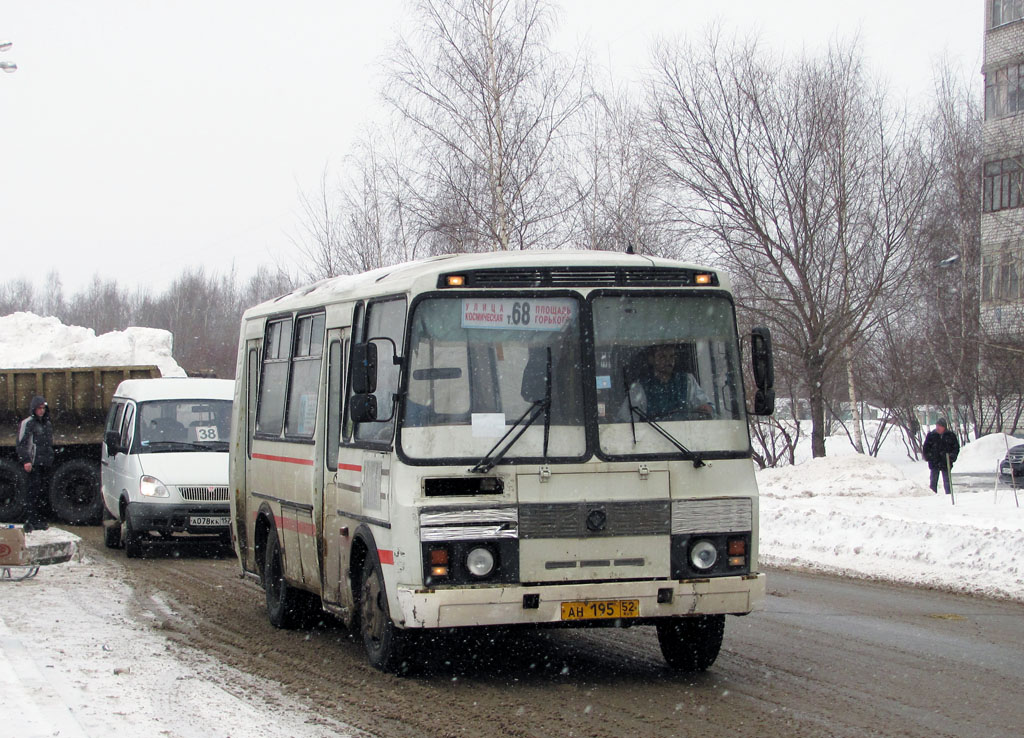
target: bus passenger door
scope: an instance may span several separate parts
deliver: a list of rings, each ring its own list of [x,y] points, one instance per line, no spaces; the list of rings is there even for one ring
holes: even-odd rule
[[[325,442],[323,497],[323,600],[333,603],[345,603],[343,571],[347,571],[354,521],[347,513],[354,513],[352,495],[348,487],[352,485],[350,463],[341,461],[341,437],[344,421],[345,371],[350,334],[350,329],[333,329],[328,332],[327,359],[327,374],[325,398]]]

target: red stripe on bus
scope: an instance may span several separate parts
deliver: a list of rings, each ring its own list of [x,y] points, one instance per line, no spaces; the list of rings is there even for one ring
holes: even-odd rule
[[[338,463],[338,469],[341,470],[360,472],[362,471],[362,466],[354,464],[346,464]]]
[[[311,523],[297,521],[293,518],[288,518],[275,516],[275,523],[279,529],[293,530],[300,534],[314,536],[316,531],[315,526]]]
[[[378,549],[378,559],[381,564],[394,565],[394,552],[391,550]]]
[[[264,460],[310,466],[314,466],[314,461],[309,459],[304,459],[292,457],[276,456],[267,454],[253,453],[253,458],[256,458]]]

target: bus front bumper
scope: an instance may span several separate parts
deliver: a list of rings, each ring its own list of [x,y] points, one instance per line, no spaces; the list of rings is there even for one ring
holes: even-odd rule
[[[526,586],[522,585],[441,589],[400,587],[395,591],[399,609],[397,620],[406,628],[437,628],[523,624],[545,624],[586,625],[601,624],[599,620],[563,620],[563,603],[579,603],[637,601],[637,614],[626,619],[609,618],[605,623],[644,622],[666,617],[712,614],[745,614],[761,608],[765,594],[765,574],[753,573],[748,575],[697,580],[616,582],[586,584]]]

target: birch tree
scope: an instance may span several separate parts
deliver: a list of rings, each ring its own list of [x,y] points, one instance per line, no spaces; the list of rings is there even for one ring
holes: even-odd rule
[[[434,251],[522,249],[565,242],[564,215],[570,209],[560,160],[565,126],[583,103],[585,84],[581,70],[565,63],[547,46],[554,23],[554,7],[546,0],[420,0],[416,3],[417,33],[399,42],[389,63],[385,99],[410,131],[412,173],[409,177],[419,203],[422,230]]]
[[[880,88],[865,73],[857,46],[832,46],[823,56],[784,64],[761,51],[755,43],[726,43],[713,31],[702,49],[686,45],[664,46],[656,53],[656,73],[650,88],[650,104],[658,149],[665,172],[681,192],[678,219],[706,234],[707,246],[739,282],[744,307],[774,328],[781,350],[795,353],[802,371],[811,413],[813,456],[825,455],[825,378],[841,366],[844,351],[878,316],[879,296],[903,292],[918,258],[912,243],[933,178],[927,157],[920,148],[921,134],[903,114],[890,108]]]

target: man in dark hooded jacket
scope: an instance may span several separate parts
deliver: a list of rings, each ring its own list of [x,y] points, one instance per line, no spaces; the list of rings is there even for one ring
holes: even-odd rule
[[[18,433],[17,452],[27,476],[27,512],[24,531],[45,530],[48,526],[44,516],[46,498],[51,470],[54,461],[53,442],[53,433],[48,406],[43,396],[34,396],[30,404],[30,416],[21,422]]]
[[[927,433],[923,446],[923,455],[930,467],[930,488],[936,493],[938,478],[941,472],[946,494],[951,494],[951,488],[949,476],[953,464],[957,458],[960,447],[956,434],[947,429],[945,420],[940,418],[936,421],[935,428]]]

